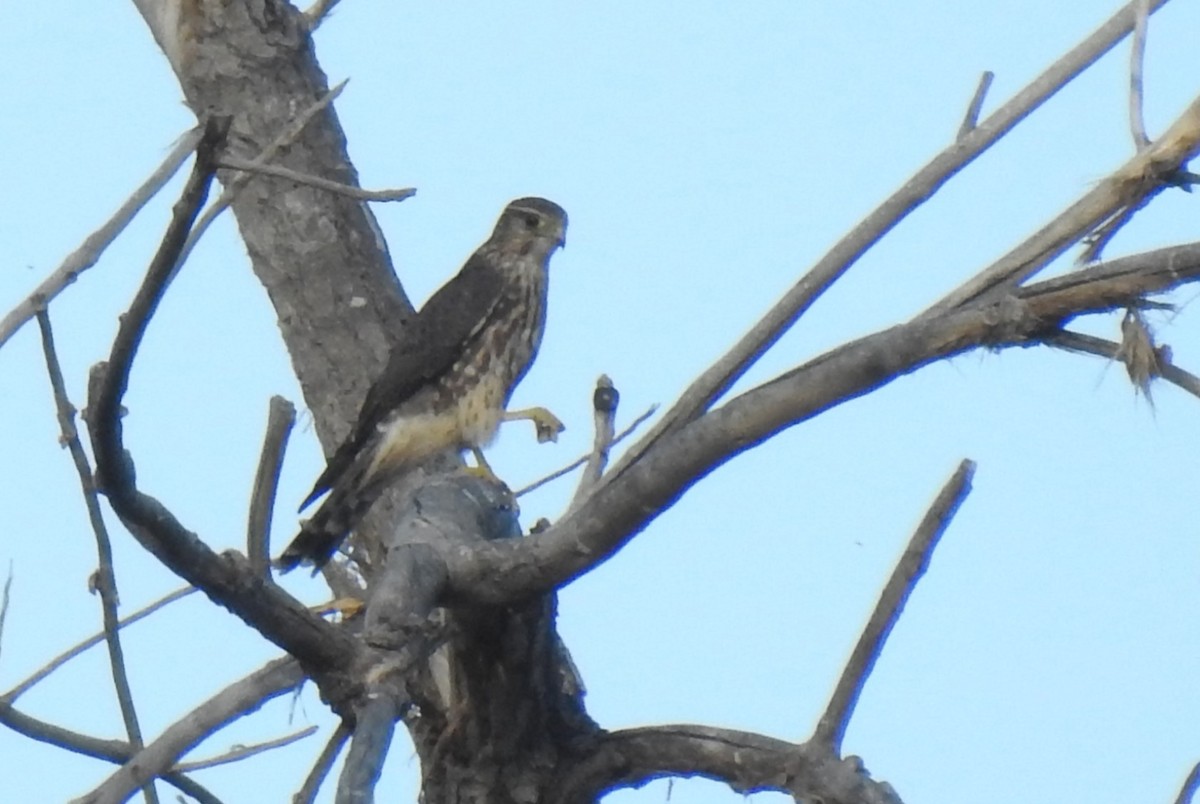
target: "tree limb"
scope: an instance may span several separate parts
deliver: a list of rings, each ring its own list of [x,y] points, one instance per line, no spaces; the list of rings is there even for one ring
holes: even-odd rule
[[[1126,307],[1143,296],[1200,279],[1200,242],[1132,256],[1019,289],[1016,295],[1000,301],[915,320],[848,342],[727,402],[663,440],[613,482],[603,482],[586,502],[547,530],[520,540],[481,543],[470,551],[446,552],[450,593],[483,603],[507,602],[558,587],[605,560],[710,471],[736,455],[786,428],[934,362],[982,346],[996,349],[1042,342],[1074,316]]]
[[[400,325],[412,309],[399,285],[382,234],[367,203],[268,176],[240,176],[248,179],[231,203],[254,272],[275,304],[279,328],[323,446],[330,451],[348,434],[369,384],[384,367],[390,348],[406,336]],[[335,94],[317,60],[309,20],[287,0],[261,0],[255,3],[162,3],[157,0],[133,0],[178,77],[186,102],[197,116],[228,115],[233,121],[229,155],[246,158],[270,151],[285,133],[294,132],[291,144],[266,160],[304,174],[352,185],[358,184],[357,172],[347,156],[346,137],[330,104]]]
[[[598,379],[593,395],[594,429],[594,440],[592,452],[588,457],[570,506],[575,507],[584,500],[599,481],[607,463],[610,450],[614,441],[614,422],[620,395],[608,375],[602,375]]]
[[[1200,788],[1200,762],[1191,769],[1182,786],[1176,799],[1175,804],[1191,804],[1194,800],[1195,794]]]
[[[638,787],[659,778],[699,776],[727,783],[734,791],[744,795],[764,790],[790,793],[798,801],[854,802],[858,804],[900,804],[900,800],[888,784],[872,781],[856,758],[839,759],[823,746],[812,744],[799,745],[752,733],[695,725],[670,725],[622,730],[601,735],[587,758],[569,771],[562,788],[561,802],[598,800],[602,794],[618,787]]]
[[[183,134],[163,162],[102,226],[86,238],[26,299],[21,302],[0,321],[0,348],[22,326],[84,272],[96,264],[103,253],[145,205],[173,176],[195,148],[202,134],[202,129],[198,127]]]
[[[287,746],[313,735],[318,731],[318,726],[312,725],[298,731],[275,739],[248,745],[239,745],[220,755],[206,759],[179,763],[175,764],[175,770],[179,772],[189,772],[238,762],[268,751]]]
[[[1149,0],[1135,0],[1135,25],[1132,40],[1130,63],[1130,82],[1129,105],[1130,124],[1135,150],[1139,151],[1146,147],[1150,142],[1145,129],[1144,112],[1144,94],[1143,71],[1149,12]]]
[[[915,586],[927,569],[933,552],[946,528],[969,492],[976,464],[964,459],[939,493],[912,537],[887,583],[839,679],[832,697],[813,734],[812,741],[829,747],[833,753],[840,755],[845,732],[860,694],[890,634]]]
[[[13,703],[28,690],[47,677],[60,667],[92,647],[105,640],[106,634],[104,630],[80,642],[57,656],[7,692],[0,696],[0,702]],[[195,587],[187,586],[173,592],[118,621],[117,628],[122,628],[144,618],[171,603],[198,591]]]
[[[315,31],[328,16],[341,0],[317,0],[309,8],[304,11],[304,18],[308,26],[310,31]]]
[[[604,483],[613,482],[656,442],[667,433],[680,428],[709,408],[781,337],[810,306],[868,250],[956,174],[1125,37],[1134,25],[1134,7],[1125,7],[961,139],[942,151],[854,228],[812,267],[737,344],[694,381],[650,432],[629,449],[609,472]],[[1167,0],[1151,0],[1151,11],[1161,8]]]
[[[128,761],[134,753],[127,742],[118,740],[106,740],[75,732],[34,718],[19,711],[6,699],[0,699],[0,723],[20,734],[36,741],[56,746],[78,754],[119,764]],[[220,800],[202,786],[187,777],[177,773],[166,773],[160,778],[203,804],[221,804]]]
[[[359,709],[354,734],[340,778],[334,804],[369,804],[374,801],[374,789],[381,773],[401,710],[393,696],[385,692],[368,693],[366,701]]]
[[[988,91],[995,77],[994,73],[989,70],[982,73],[973,96],[959,128],[956,140],[960,141],[977,127],[980,113]]]
[[[234,720],[257,710],[263,703],[291,690],[304,680],[305,676],[298,663],[289,656],[275,660],[216,694],[170,726],[155,740],[127,760],[124,765],[92,792],[77,800],[74,804],[112,804],[125,801],[129,794],[147,781],[169,772],[181,756],[193,748],[208,736]]]
[[[325,778],[329,773],[341,750],[351,733],[350,729],[342,720],[335,729],[305,780],[303,786],[292,798],[291,804],[312,804]]]
[[[120,407],[136,352],[151,317],[174,272],[180,251],[213,176],[215,156],[224,134],[220,126],[210,121],[197,152],[196,165],[178,203],[164,239],[128,312],[122,317],[109,361],[93,369],[90,385],[89,422],[97,465],[97,481],[113,508],[135,538],[173,572],[189,581],[316,672],[349,666],[356,650],[350,637],[319,618],[284,591],[255,575],[244,560],[231,552],[219,557],[193,534],[185,529],[163,505],[136,488],[132,458],[124,450]]]
[[[1120,359],[1121,345],[1101,338],[1071,331],[1065,330],[1050,337],[1047,342],[1049,345],[1069,351],[1106,357],[1115,360]],[[1167,361],[1159,360],[1159,377],[1173,384],[1200,399],[1200,378],[1193,374]]]
[[[255,173],[285,179],[289,181],[343,195],[347,197],[366,201],[389,202],[403,201],[416,194],[416,188],[391,189],[374,191],[325,179],[295,171],[282,166],[262,163],[258,160],[248,160],[226,156],[218,160],[218,167],[237,170],[246,173]]]
[[[254,482],[247,524],[247,553],[252,571],[265,580],[270,578],[270,553],[269,538],[279,476],[286,451],[288,438],[295,421],[295,406],[282,396],[274,395],[270,400],[266,433]]]
[[[8,570],[3,588],[0,591],[0,649],[2,647],[4,628],[9,608],[10,602],[11,589],[13,580],[13,565],[10,558]]]
[[[111,544],[101,512],[90,464],[79,438],[74,419],[76,410],[68,398],[61,368],[55,347],[51,323],[47,312],[41,309],[37,314],[45,358],[60,429],[60,443],[67,447],[77,473],[90,523],[95,539],[98,557],[98,568],[92,577],[92,586],[98,593],[101,601],[103,628],[108,649],[112,678],[127,736],[134,750],[140,750],[144,744],[130,685],[119,635],[118,597]],[[151,780],[142,790],[148,804],[158,804],[157,793]]]
[[[1174,182],[1183,165],[1200,150],[1200,98],[1196,98],[1162,136],[1092,188],[1067,209],[997,261],[957,288],[922,315],[930,315],[981,300],[993,301],[1012,287],[1025,281],[1111,218],[1125,221],[1155,195]],[[1096,243],[1090,248],[1089,257],[1097,257],[1102,243]],[[1114,228],[1105,233],[1104,243],[1116,232]]]
[[[199,217],[191,231],[181,253],[180,262],[184,262],[213,221],[231,205],[254,177],[254,170],[265,166],[281,151],[296,140],[312,120],[328,108],[344,89],[348,82],[347,78],[330,89],[293,119],[251,160],[246,163],[246,169],[226,182],[223,192]]]

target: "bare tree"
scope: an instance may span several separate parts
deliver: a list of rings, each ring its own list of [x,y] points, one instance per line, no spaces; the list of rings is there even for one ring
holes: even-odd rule
[[[139,793],[154,801],[159,777],[201,802],[218,799],[190,778],[181,756],[230,721],[310,679],[341,721],[294,800],[311,801],[339,752],[347,752],[336,801],[370,801],[397,724],[405,725],[418,751],[425,802],[578,802],[665,776],[705,776],[744,792],[776,789],[808,802],[897,802],[901,796],[842,750],[843,736],[877,655],[969,487],[975,464],[965,459],[935,498],[883,592],[818,723],[800,743],[713,726],[678,724],[609,731],[588,716],[581,681],[555,628],[555,593],[620,550],[715,468],[783,431],[930,364],[977,349],[1053,348],[1119,359],[1143,393],[1160,378],[1200,397],[1200,379],[1174,364],[1145,321],[1144,311],[1163,307],[1162,295],[1200,278],[1200,242],[1098,261],[1117,230],[1166,189],[1191,186],[1187,163],[1200,147],[1200,98],[1153,141],[1141,121],[1140,59],[1148,14],[1166,2],[1133,2],[990,115],[980,118],[990,78],[985,77],[955,140],[819,259],[733,348],[705,370],[610,467],[617,396],[606,377],[595,388],[595,444],[578,491],[558,521],[523,529],[508,488],[451,469],[423,475],[377,508],[352,553],[326,570],[334,594],[364,600],[364,613],[334,623],[292,598],[271,576],[268,538],[275,481],[294,410],[280,399],[272,405],[245,551],[215,552],[150,493],[155,478],[137,478],[122,432],[122,400],[147,326],[204,226],[221,208],[232,208],[257,278],[265,286],[322,443],[331,451],[351,427],[366,388],[403,337],[410,309],[366,200],[403,200],[411,190],[362,192],[352,164],[310,36],[335,3],[299,10],[284,2],[189,4],[135,0],[199,122],[142,192],[0,324],[0,343],[25,322],[38,319],[60,419],[94,522],[99,556],[95,585],[104,601],[104,635],[126,728],[125,740],[103,740],[38,721],[16,709],[15,700],[71,655],[0,697],[0,722],[23,733],[120,766],[81,800],[116,803]],[[1046,100],[1135,30],[1131,157],[1033,235],[912,319],[837,346],[739,394],[729,390],[868,249]],[[164,565],[286,653],[207,700],[151,740],[143,734],[125,676],[110,555],[97,489],[136,540]],[[46,307],[57,292],[90,263],[189,152],[193,166],[161,245],[124,317],[107,359],[92,370],[85,418],[96,465],[90,468],[63,384]],[[1079,317],[1125,310],[1121,341],[1104,340],[1072,328]],[[1033,281],[1052,260],[1082,244],[1085,263],[1062,277]],[[234,762],[302,736],[302,732],[218,759]],[[203,211],[214,178],[225,192]]]

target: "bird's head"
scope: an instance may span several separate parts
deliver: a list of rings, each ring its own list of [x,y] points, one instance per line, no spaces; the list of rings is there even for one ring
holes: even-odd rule
[[[510,202],[502,213],[492,236],[493,242],[500,242],[524,255],[546,258],[556,249],[565,245],[565,235],[568,221],[566,212],[556,204],[540,197],[526,197]]]

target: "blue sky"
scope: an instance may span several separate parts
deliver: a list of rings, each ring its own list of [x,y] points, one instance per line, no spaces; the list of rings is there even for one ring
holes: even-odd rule
[[[938,364],[793,429],[716,471],[619,555],[561,593],[560,629],[586,680],[590,713],[605,727],[693,721],[800,739],[809,733],[888,572],[930,499],[963,456],[979,462],[974,490],[946,537],[870,679],[844,745],[911,802],[1169,801],[1200,752],[1195,674],[1200,661],[1200,531],[1192,507],[1200,453],[1197,399],[1157,385],[1154,409],[1133,394],[1119,365],[1037,349],[971,354]],[[567,249],[554,258],[548,328],[540,359],[513,401],[550,406],[570,428],[556,446],[536,446],[521,427],[501,438],[491,462],[515,488],[567,463],[590,445],[590,394],[597,374],[608,373],[622,392],[621,425],[653,403],[669,403],[842,234],[952,139],[981,71],[996,71],[985,115],[1113,13],[1119,3],[729,3],[400,3],[345,0],[315,38],[330,82],[352,79],[336,107],[364,186],[417,186],[414,200],[374,207],[409,295],[420,302],[462,265],[509,198],[538,193],[562,203],[572,217]],[[0,29],[5,187],[0,203],[0,311],[8,311],[112,212],[192,123],[174,78],[132,4],[20,4]],[[238,547],[270,394],[301,400],[266,297],[254,280],[231,218],[207,234],[163,303],[134,369],[126,429],[142,483],[214,547]],[[833,345],[911,316],[1042,224],[1129,157],[1126,45],[1107,57],[939,193],[842,279],[738,387],[749,387]],[[0,348],[0,426],[9,459],[0,463],[6,515],[0,562],[16,575],[0,661],[1,690],[100,626],[99,604],[85,586],[96,556],[69,459],[60,449],[35,326]],[[225,613],[194,597],[124,635],[145,732],[155,734],[204,697],[271,658],[275,650]],[[70,393],[82,406],[87,368],[101,358],[166,222],[177,181],[51,309]],[[1199,7],[1177,0],[1152,18],[1147,61],[1147,125],[1153,137],[1197,94]],[[94,650],[21,700],[29,713],[106,738],[122,735],[103,652]],[[54,802],[87,791],[108,769],[0,730],[0,753],[31,773],[6,775],[0,798]],[[324,736],[198,778],[229,802],[282,800],[296,788]],[[1109,248],[1112,255],[1197,239],[1195,198],[1175,191],[1158,198]],[[296,705],[280,699],[198,750],[200,757],[330,719],[310,687]],[[178,586],[111,518],[123,609],[128,612]],[[273,538],[280,545],[295,529],[293,509],[321,467],[317,442],[303,415],[288,452]],[[1151,317],[1182,367],[1200,368],[1195,290],[1176,295],[1182,312]],[[401,738],[381,784],[380,800],[412,800],[417,763]],[[521,501],[525,524],[560,513],[572,484],[563,481]],[[732,802],[739,798],[718,784],[675,782],[672,802]],[[669,786],[660,782],[610,802],[662,802]],[[294,593],[318,603],[319,586],[289,577]],[[1089,332],[1116,337],[1115,317],[1087,323]]]

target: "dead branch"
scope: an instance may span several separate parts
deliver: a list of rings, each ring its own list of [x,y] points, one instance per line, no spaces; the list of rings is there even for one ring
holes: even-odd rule
[[[247,554],[252,570],[263,579],[270,580],[270,551],[269,538],[279,476],[286,451],[287,441],[295,420],[295,407],[290,401],[276,394],[270,400],[267,426],[252,493],[247,525]]]
[[[224,156],[216,162],[219,168],[233,169],[247,173],[254,173],[281,178],[300,184],[321,189],[359,200],[385,202],[402,201],[416,194],[416,188],[391,189],[372,191],[292,170],[279,165],[262,164],[257,160],[246,160],[231,156]]]
[[[956,141],[960,141],[969,134],[977,127],[979,118],[986,95],[991,86],[995,76],[993,72],[989,70],[982,73],[956,137]]]
[[[247,165],[256,169],[264,166],[285,148],[295,142],[307,125],[339,96],[348,83],[348,78],[336,85],[300,113],[263,148]],[[255,176],[250,172],[243,172],[227,182],[222,193],[204,212],[195,223],[181,252],[179,263],[184,262],[213,221],[236,200],[242,191]]]
[[[702,726],[681,724],[629,729],[602,734],[586,759],[569,772],[560,801],[565,802],[598,800],[604,792],[620,787],[638,786],[666,776],[699,776],[723,782],[742,795],[763,791],[777,791],[791,794],[798,801],[855,802],[859,804],[900,804],[900,799],[888,784],[872,781],[856,758],[839,759],[823,746],[812,744],[795,744],[753,733]]]
[[[242,761],[259,754],[295,743],[316,733],[319,729],[315,724],[290,734],[271,740],[248,745],[239,745],[223,754],[203,760],[179,763],[175,767],[176,772],[189,772]]]
[[[930,315],[981,300],[993,301],[1012,287],[1023,283],[1110,218],[1126,221],[1155,195],[1174,183],[1184,164],[1200,150],[1200,98],[1196,98],[1156,142],[1144,149],[1094,187],[1054,219],[994,263],[957,288],[921,315]],[[1091,255],[1098,254],[1098,246],[1093,243]],[[1106,233],[1105,242],[1115,233],[1114,229]]]
[[[329,773],[341,750],[351,733],[350,728],[343,722],[339,722],[305,780],[301,788],[292,798],[291,804],[312,804],[325,778]]]
[[[1120,358],[1121,344],[1096,337],[1067,330],[1048,338],[1047,343],[1052,346],[1077,353],[1090,354],[1116,360]],[[1173,384],[1200,399],[1200,378],[1162,358],[1163,351],[1160,347],[1158,369],[1160,378]]]
[[[76,732],[36,719],[17,710],[9,701],[0,699],[0,723],[18,733],[33,740],[55,746],[82,755],[118,764],[126,762],[135,754],[127,742],[118,740],[105,740]],[[160,778],[203,804],[221,804],[220,800],[202,786],[185,776],[175,773],[166,773]]]
[[[1129,107],[1130,123],[1135,151],[1139,151],[1146,147],[1150,142],[1145,129],[1144,112],[1144,92],[1143,71],[1149,12],[1149,0],[1135,0],[1135,23],[1131,46]]]
[[[380,692],[369,695],[365,704],[359,709],[354,733],[341,774],[334,804],[356,804],[373,801],[375,785],[380,778],[401,709],[392,695]]]
[[[98,592],[101,601],[103,628],[108,649],[112,678],[127,736],[133,749],[139,751],[144,744],[130,685],[119,635],[118,594],[116,584],[111,543],[100,509],[98,496],[90,464],[79,438],[74,419],[76,410],[68,398],[61,368],[57,354],[49,314],[41,309],[37,314],[45,358],[60,429],[60,443],[67,447],[77,473],[90,523],[95,539],[98,557],[98,568],[92,577],[93,588]],[[149,782],[142,791],[148,804],[157,804],[158,798],[153,783]]]
[[[97,480],[113,508],[134,537],[162,563],[238,615],[272,641],[306,663],[312,671],[348,666],[355,653],[354,641],[318,617],[277,586],[263,584],[239,555],[228,553],[219,557],[194,534],[186,530],[159,501],[137,490],[132,460],[123,446],[123,427],[119,413],[132,363],[149,320],[174,273],[182,247],[215,172],[215,154],[224,134],[220,125],[210,122],[197,150],[196,163],[160,247],[128,312],[121,319],[109,361],[94,367],[90,384],[89,422],[97,465]]]
[[[1065,277],[1021,288],[1016,296],[993,303],[921,318],[848,342],[725,403],[663,440],[614,481],[602,482],[587,502],[547,530],[516,541],[483,543],[469,553],[446,553],[452,593],[483,603],[505,602],[556,588],[605,560],[709,472],[727,460],[779,432],[933,362],[982,346],[995,349],[1043,342],[1074,316],[1126,307],[1142,297],[1200,279],[1200,244],[1193,243],[1118,260]]]
[[[806,310],[869,249],[950,179],[1125,37],[1134,26],[1134,9],[1125,7],[988,117],[967,136],[942,151],[846,235],[804,275],[736,345],[695,380],[655,426],[625,453],[607,475],[604,483],[613,482],[665,434],[680,428],[712,406],[794,323]],[[1151,0],[1151,11],[1159,9],[1167,0]]]
[[[10,603],[10,597],[13,578],[13,567],[11,559],[2,592],[0,590],[0,648],[2,648],[3,636],[5,623]]]
[[[21,302],[0,321],[0,347],[40,310],[44,308],[82,273],[96,264],[106,249],[128,225],[136,215],[173,176],[195,148],[203,131],[198,127],[181,136],[163,162],[102,226],[86,238],[26,299]]]
[[[13,703],[22,695],[57,669],[87,650],[105,640],[106,634],[104,630],[78,643],[57,656],[7,692],[0,696],[0,702]],[[198,591],[195,587],[187,586],[173,592],[118,621],[116,629],[121,629],[142,619],[171,603]]]
[[[970,490],[976,464],[964,459],[939,493],[915,532],[892,573],[839,679],[830,701],[814,731],[812,742],[828,746],[834,754],[840,755],[844,735],[860,694],[890,634],[915,586],[928,568],[932,554],[946,529]]]
[[[594,443],[570,506],[574,507],[584,500],[599,481],[608,460],[608,454],[614,440],[614,422],[620,394],[607,375],[601,375],[597,381],[593,396],[594,424]]]
[[[78,800],[73,804],[114,804],[125,801],[131,792],[150,780],[170,772],[180,757],[210,735],[231,722],[256,710],[266,701],[290,691],[304,680],[305,676],[298,663],[289,656],[270,662],[260,669],[229,686],[198,706],[166,729],[158,738],[128,758],[125,764],[94,790]]]
[[[580,456],[572,462],[549,474],[515,491],[513,496],[519,498],[567,474],[588,462],[594,453],[590,452]],[[648,408],[613,438],[611,446],[615,446],[621,443],[657,411],[659,405],[655,404]]]
[[[315,31],[328,16],[341,0],[317,0],[314,4],[304,11],[303,15],[309,31]]]
[[[1191,804],[1194,800],[1195,794],[1200,788],[1200,762],[1191,769],[1182,786],[1176,799],[1175,804]]]

